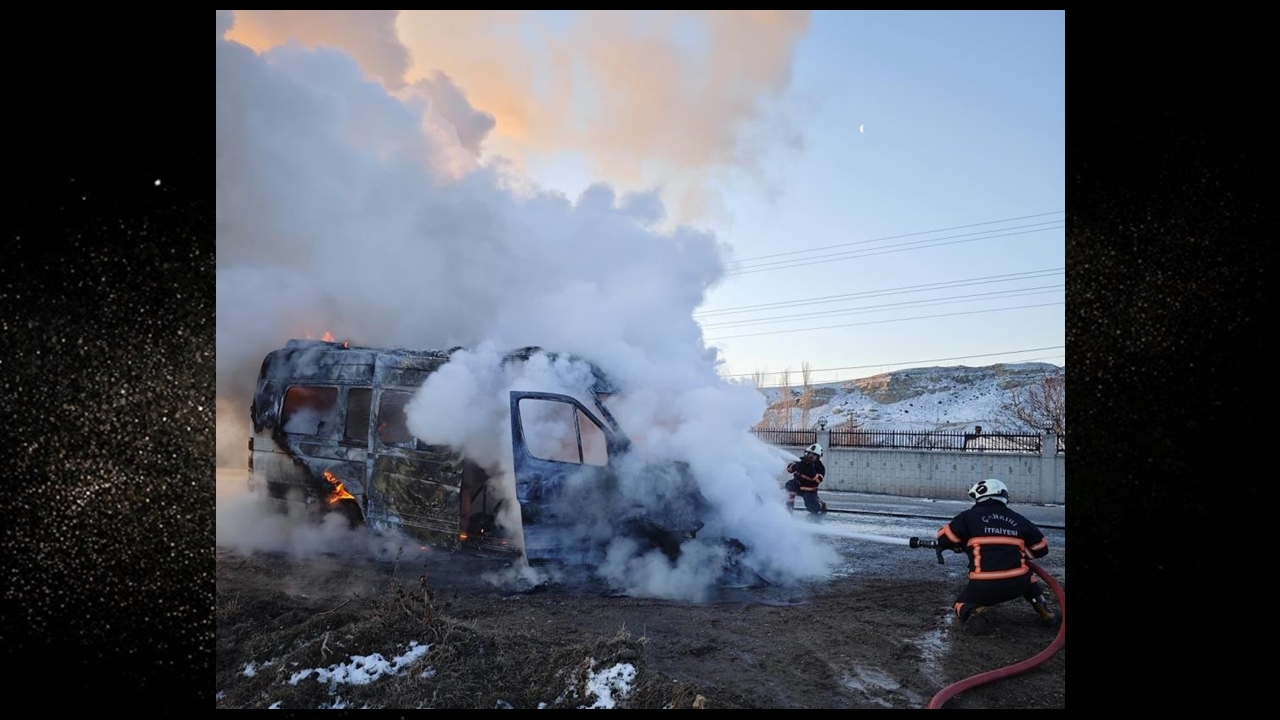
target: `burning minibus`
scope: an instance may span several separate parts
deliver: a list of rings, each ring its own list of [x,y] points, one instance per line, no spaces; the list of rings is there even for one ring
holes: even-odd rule
[[[510,472],[479,463],[457,447],[427,443],[410,432],[406,408],[424,383],[462,349],[434,350],[365,347],[331,341],[295,339],[264,356],[252,402],[248,459],[250,487],[278,509],[340,514],[350,523],[438,548],[496,558],[589,563],[600,558],[602,538],[625,537],[636,541],[638,550],[659,549],[674,561],[703,526],[707,503],[683,462],[649,466],[633,462],[632,444],[604,402],[618,390],[595,364],[531,347],[505,353],[503,365],[527,362],[536,356],[571,358],[590,367],[591,381],[584,396],[538,387],[509,391]],[[724,540],[731,566],[737,564],[744,548],[737,540]],[[583,521],[587,507],[605,519],[589,527]],[[647,485],[642,497],[626,485],[640,477]]]

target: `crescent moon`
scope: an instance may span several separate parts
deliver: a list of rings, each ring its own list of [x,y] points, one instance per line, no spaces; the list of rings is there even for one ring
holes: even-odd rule
[[[865,123],[859,125],[859,132],[861,133],[865,133]]]

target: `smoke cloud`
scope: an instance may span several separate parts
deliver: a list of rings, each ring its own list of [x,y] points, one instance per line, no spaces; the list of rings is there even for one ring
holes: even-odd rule
[[[396,26],[398,10],[241,10],[234,13],[234,27],[229,28],[231,37],[251,47],[262,48],[286,44],[292,41],[303,43],[310,47],[334,47],[342,49],[356,59],[363,68],[389,88],[398,89],[405,85],[405,76],[411,65],[410,53],[399,41]]]
[[[243,469],[218,468],[216,475],[216,545],[244,552],[264,551],[289,553],[293,557],[312,558],[327,555],[362,557],[392,558],[403,549],[413,555],[421,550],[415,545],[405,547],[390,537],[380,537],[360,529],[354,531],[339,514],[328,514],[317,522],[307,518],[303,512],[280,514],[268,510],[262,488],[252,491],[247,487],[248,472]]]
[[[432,376],[408,409],[411,430],[427,441],[452,444],[509,479],[511,430],[506,397],[512,389],[556,389],[583,399],[590,372],[583,364],[536,359],[513,367],[499,364],[505,350],[534,345],[590,359],[624,390],[609,407],[636,448],[622,473],[662,483],[641,469],[684,461],[714,510],[699,538],[736,537],[746,545],[749,562],[777,582],[823,574],[833,559],[824,545],[792,527],[782,504],[780,458],[746,430],[762,415],[766,400],[751,384],[727,382],[716,374],[717,353],[706,345],[691,314],[724,273],[725,248],[709,233],[685,226],[658,230],[665,208],[657,192],[619,194],[604,183],[573,199],[540,189],[511,169],[482,165],[471,148],[483,123],[445,102],[424,103],[370,80],[352,54],[290,43],[260,53],[220,35],[216,38],[217,148],[217,364],[219,461],[243,469],[248,405],[262,357],[291,338],[327,333],[363,346],[468,347]],[[705,597],[720,548],[710,542],[692,547],[677,564],[615,544],[601,573],[634,593],[693,599]],[[608,526],[612,507],[662,497],[657,486],[636,482],[624,497],[584,503],[582,533]],[[463,99],[470,95],[452,81],[435,89]],[[240,26],[220,11],[217,29]],[[219,506],[219,537],[223,537],[224,507]]]
[[[417,81],[401,96],[410,99],[420,96],[425,102],[423,106],[424,112],[437,113],[445,126],[453,128],[458,144],[477,155],[486,136],[494,129],[496,122],[491,114],[477,110],[471,106],[466,95],[449,76],[437,70],[432,72],[428,78]]]
[[[468,103],[493,121],[449,117],[453,100],[436,99],[443,114],[456,124],[462,146],[475,149],[492,128],[497,140],[492,149],[521,163],[562,151],[581,153],[596,176],[633,190],[661,185],[675,204],[673,219],[683,222],[723,215],[717,187],[746,175],[770,187],[762,160],[775,150],[794,151],[803,146],[793,118],[807,111],[787,96],[796,46],[809,28],[809,10],[704,11],[579,11],[555,17],[532,11],[425,10],[421,11],[239,11],[230,38],[260,51],[294,39],[311,47],[341,47],[390,90],[399,91],[407,84],[438,84],[440,71],[467,91]]]

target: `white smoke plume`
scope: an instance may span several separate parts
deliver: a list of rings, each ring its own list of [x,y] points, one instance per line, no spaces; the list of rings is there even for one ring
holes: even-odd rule
[[[266,551],[287,553],[293,557],[312,558],[327,555],[366,557],[389,559],[407,551],[411,557],[422,551],[420,547],[399,542],[395,538],[378,536],[363,529],[354,530],[340,514],[329,514],[322,517],[307,517],[306,512],[293,510],[285,514],[270,511],[265,503],[263,487],[251,491],[247,484],[248,472],[242,469],[218,468],[216,476],[216,545],[242,552]]]
[[[699,538],[734,537],[744,542],[752,564],[777,582],[823,573],[833,559],[823,544],[790,528],[779,483],[783,462],[747,430],[763,413],[765,399],[751,384],[726,382],[716,374],[716,352],[705,345],[692,313],[723,274],[724,249],[711,234],[688,227],[660,231],[654,224],[665,212],[657,193],[619,196],[602,184],[571,200],[478,162],[459,126],[474,116],[389,93],[343,51],[290,44],[260,53],[221,35],[232,21],[219,11],[216,56],[217,127],[218,449],[244,448],[248,405],[263,356],[293,337],[331,335],[360,345],[432,348],[468,347],[431,378],[408,410],[413,431],[430,442],[447,442],[502,473],[510,473],[510,428],[505,397],[511,389],[561,389],[580,398],[587,375],[575,363],[524,363],[516,376],[497,362],[505,350],[534,345],[591,360],[625,391],[609,407],[636,448],[633,464],[685,461],[714,510]],[[655,556],[638,558],[616,545],[601,572],[636,593],[695,599],[705,596],[718,549],[709,542],[673,564]],[[627,501],[653,497],[652,488],[629,487]]]
[[[553,21],[538,11],[433,10],[381,11],[311,11],[239,10],[230,38],[260,51],[292,41],[314,48],[340,48],[356,58],[368,74],[392,91],[430,89],[440,113],[456,126],[461,145],[474,151],[493,129],[491,149],[522,163],[560,151],[579,152],[595,175],[632,190],[662,185],[679,222],[726,216],[717,188],[747,175],[772,192],[762,159],[777,149],[794,151],[803,145],[792,119],[807,109],[788,94],[796,47],[810,26],[809,10],[572,11]],[[465,87],[467,111],[459,113],[448,85]]]
[[[311,47],[341,47],[390,89],[397,89],[405,85],[405,75],[411,64],[410,52],[399,41],[396,26],[398,10],[254,10],[234,12],[234,32],[239,42],[255,47],[282,45],[292,41],[302,42]],[[220,28],[219,36],[232,28]],[[232,15],[228,12],[224,16],[229,20]]]
[[[439,114],[444,126],[453,128],[459,144],[477,156],[480,152],[483,141],[494,128],[497,123],[492,115],[472,107],[466,95],[447,74],[436,70],[427,78],[417,81],[401,96],[408,100],[419,97],[423,99],[423,112]]]

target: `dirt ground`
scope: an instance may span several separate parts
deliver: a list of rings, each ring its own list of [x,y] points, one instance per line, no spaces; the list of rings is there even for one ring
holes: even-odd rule
[[[803,586],[726,590],[713,600],[698,604],[616,595],[587,577],[567,575],[545,585],[505,590],[484,579],[487,568],[471,560],[431,553],[379,559],[358,555],[326,555],[302,560],[279,553],[246,553],[217,548],[217,708],[492,708],[587,707],[608,701],[618,708],[925,708],[944,688],[972,676],[1026,662],[1050,649],[1058,631],[1044,626],[1021,600],[992,608],[985,622],[956,623],[948,607],[964,581],[964,557],[948,553],[940,566],[933,551],[849,538],[827,538],[849,562],[828,580]],[[1065,708],[1065,645],[1034,668],[955,694],[944,708]],[[939,523],[929,519],[883,520],[851,513],[819,520],[858,533],[931,536]],[[389,660],[415,649],[422,654],[363,685],[357,675],[299,674],[315,668],[340,673],[342,664],[377,653]],[[632,681],[606,698],[588,689],[588,677],[621,663],[636,669]],[[1047,530],[1053,552],[1038,563],[1066,592],[1064,531]]]

